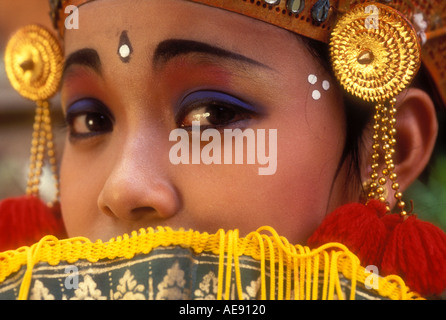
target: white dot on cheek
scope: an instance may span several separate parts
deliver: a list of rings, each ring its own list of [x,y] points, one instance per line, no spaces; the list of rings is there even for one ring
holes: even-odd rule
[[[128,57],[130,53],[130,49],[128,45],[122,45],[119,49],[119,53],[122,58],[124,58]]]
[[[317,76],[312,74],[311,73],[308,77],[308,82],[311,84],[315,84],[317,81]]]
[[[322,82],[322,86],[324,90],[328,90],[330,88],[330,84],[329,81],[325,80]]]
[[[315,100],[319,100],[321,98],[321,94],[318,90],[314,90],[312,93],[312,98]]]

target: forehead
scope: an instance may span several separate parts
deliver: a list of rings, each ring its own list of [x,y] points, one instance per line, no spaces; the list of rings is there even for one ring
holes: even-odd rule
[[[115,51],[123,31],[127,32],[131,42],[141,50],[148,52],[153,51],[158,43],[166,39],[171,38],[198,40],[214,44],[249,56],[256,57],[262,62],[287,63],[287,59],[293,59],[302,54],[303,48],[302,44],[297,41],[295,35],[287,31],[260,21],[227,11],[183,0],[166,0],[160,1],[142,0],[105,0],[87,3],[79,8],[79,28],[67,30],[65,36],[65,52],[68,54],[83,47],[102,48]]]

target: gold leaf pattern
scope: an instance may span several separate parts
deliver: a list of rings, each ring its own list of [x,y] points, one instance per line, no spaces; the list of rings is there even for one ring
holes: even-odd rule
[[[131,272],[127,269],[123,277],[119,280],[119,284],[117,287],[117,292],[114,293],[113,298],[116,300],[144,300],[146,299],[143,293],[144,291],[144,285],[138,284]]]
[[[55,300],[55,299],[54,295],[50,294],[50,292],[48,288],[44,286],[44,285],[41,281],[37,280],[36,279],[34,286],[31,291],[30,301],[31,300]]]
[[[218,283],[218,279],[214,272],[210,271],[210,272],[206,274],[203,278],[202,282],[199,285],[199,289],[195,290],[195,295],[197,300],[216,300],[217,296]]]
[[[377,3],[372,4],[379,10],[376,27],[369,27],[367,20],[370,15],[366,9],[369,3],[365,3],[355,7],[342,17],[334,28],[330,42],[330,53],[334,72],[342,86],[350,93],[366,101],[381,102],[391,99],[410,84],[420,65],[420,48],[417,38],[416,32],[402,14],[390,7]]]
[[[183,270],[181,269],[178,261],[175,261],[171,268],[168,269],[166,275],[163,280],[158,286],[159,291],[156,297],[157,300],[179,300],[188,299],[189,295],[189,290],[185,288],[186,282],[184,278],[185,274]]]
[[[34,101],[42,101],[47,99],[54,95],[58,90],[62,74],[63,64],[63,53],[58,41],[53,34],[46,29],[38,25],[30,25],[22,28],[15,33],[9,41],[5,51],[5,69],[12,86],[18,92],[24,97]]]
[[[258,293],[260,289],[261,284],[261,280],[260,277],[255,281],[251,281],[249,286],[246,287],[246,293],[244,293],[243,299],[247,300],[248,299],[250,300],[255,299],[258,297]]]
[[[97,288],[97,284],[89,274],[84,277],[84,281],[79,283],[79,288],[75,290],[75,296],[69,300],[104,300],[108,299],[106,297],[102,295],[101,291]]]

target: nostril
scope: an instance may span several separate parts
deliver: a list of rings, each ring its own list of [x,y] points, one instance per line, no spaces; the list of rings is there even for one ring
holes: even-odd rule
[[[132,221],[152,219],[167,219],[175,215],[179,210],[180,203],[178,194],[176,190],[169,182],[164,180],[158,181],[154,181],[154,179],[135,179],[131,181],[126,180],[127,175],[117,169],[106,181],[98,197],[97,205],[101,213],[116,219],[126,221]],[[125,165],[120,166],[128,169]]]
[[[156,214],[156,210],[152,207],[146,206],[148,207],[138,207],[126,212],[122,212],[114,211],[109,207],[107,206],[102,208],[103,213],[108,216],[113,217],[124,220],[131,221],[135,221],[140,219],[144,216]]]
[[[148,207],[140,207],[132,209],[130,215],[135,217],[136,218],[137,218],[143,215],[153,214],[157,212],[156,211],[153,207],[146,206]]]
[[[110,216],[110,217],[115,216],[115,215],[111,209],[107,206],[105,208],[104,206],[102,210],[105,215]]]

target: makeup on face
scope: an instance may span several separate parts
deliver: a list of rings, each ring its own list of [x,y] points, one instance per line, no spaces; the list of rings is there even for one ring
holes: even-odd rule
[[[314,89],[311,94],[312,98],[316,101],[320,99],[322,97],[322,93],[320,90],[316,89]],[[310,74],[308,77],[308,82],[312,85],[316,85],[318,81],[318,77],[314,74]],[[328,91],[330,87],[330,82],[327,80],[323,80],[322,83],[322,88],[324,91]]]
[[[72,143],[83,139],[90,138],[113,131],[114,117],[110,110],[99,100],[90,98],[85,98],[73,103],[67,108],[65,121],[69,129],[69,138]]]
[[[246,119],[259,114],[260,111],[256,107],[229,94],[221,92],[208,90],[200,90],[189,94],[175,107],[176,121],[177,125],[183,127],[189,127],[193,121],[200,121],[202,126],[214,125],[219,126],[232,123]]]
[[[133,49],[126,31],[122,31],[120,38],[117,52],[119,57],[122,62],[127,63],[130,61],[131,55],[133,53]]]

